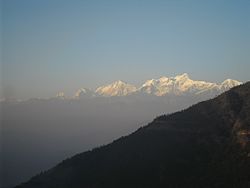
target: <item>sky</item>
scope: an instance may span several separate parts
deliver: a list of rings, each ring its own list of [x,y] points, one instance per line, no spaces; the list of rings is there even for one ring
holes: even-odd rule
[[[139,85],[146,80],[163,76],[174,76],[185,72],[189,74],[192,79],[220,82],[228,78],[244,81],[250,80],[250,0],[211,0],[207,1],[193,0],[128,0],[124,1],[118,0],[18,0],[0,0],[2,4],[1,19],[1,48],[2,52],[1,65],[1,76],[2,84],[0,88],[6,98],[11,97],[22,99],[26,99],[35,97],[44,98],[55,96],[57,92],[63,91],[70,96],[79,88],[84,87],[94,89],[101,85],[108,84],[116,80],[122,80],[132,84]]]

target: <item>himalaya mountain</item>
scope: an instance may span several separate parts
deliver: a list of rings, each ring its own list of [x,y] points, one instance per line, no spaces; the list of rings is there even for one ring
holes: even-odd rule
[[[167,78],[169,77],[162,77],[158,79],[154,79],[148,80],[141,86],[137,88],[136,86],[129,84],[119,80],[111,84],[99,87],[94,91],[87,89],[81,89],[75,94],[76,98],[79,98],[89,96],[101,96],[106,97],[121,96],[125,96],[143,94],[151,95],[156,96],[166,96],[173,95],[177,96],[194,95],[207,95],[213,97],[229,89],[243,83],[235,80],[229,79],[224,81],[220,84],[202,81],[198,81],[190,79],[187,73],[184,74],[173,77]]]
[[[213,99],[199,103],[179,112],[168,115],[163,115],[156,118],[150,123],[131,134],[116,140],[109,144],[74,156],[63,161],[53,168],[34,177],[29,181],[16,188],[91,188],[166,188],[220,188],[224,187],[233,188],[245,188],[250,187],[250,82],[234,88],[224,93]]]
[[[102,96],[125,96],[129,95],[137,91],[136,87],[130,84],[128,84],[119,80],[109,85],[100,87],[96,89],[96,93]]]

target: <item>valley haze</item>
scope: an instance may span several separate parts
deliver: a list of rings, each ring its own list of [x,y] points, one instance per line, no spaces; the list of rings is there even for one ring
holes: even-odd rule
[[[159,116],[145,126],[141,127],[127,136],[124,136],[106,145],[84,152],[78,154],[64,160],[49,170],[40,173],[33,177],[28,181],[15,187],[18,188],[68,188],[72,187],[76,188],[87,187],[104,188],[108,187],[137,188],[149,188],[182,187],[191,188],[195,187],[214,188],[220,187],[241,188],[245,188],[250,186],[250,176],[249,172],[250,164],[250,131],[249,126],[250,118],[250,81],[244,84],[233,88],[212,99],[198,103],[184,110],[172,114]]]
[[[23,101],[7,100],[1,102],[3,119],[3,140],[4,182],[6,186],[20,183],[27,180],[33,175],[54,166],[59,161],[71,156],[79,152],[85,151],[110,142],[115,139],[128,134],[151,121],[155,117],[163,114],[167,114],[184,109],[198,102],[212,98],[229,89],[243,83],[235,80],[227,79],[220,84],[208,82],[192,80],[186,73],[172,77],[164,77],[148,80],[139,87],[121,81],[117,81],[108,85],[98,87],[95,91],[85,88],[80,89],[71,97],[67,97],[61,92],[56,96],[49,99],[31,99]]]

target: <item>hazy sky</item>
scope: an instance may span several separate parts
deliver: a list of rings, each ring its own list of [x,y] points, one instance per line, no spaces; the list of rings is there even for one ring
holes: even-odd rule
[[[146,1],[126,0],[122,1],[116,0],[111,1],[83,0],[3,0],[3,22],[1,29],[3,28],[3,65],[4,91],[6,95],[18,98],[41,97],[53,96],[59,91],[65,91],[66,94],[71,95],[80,87],[88,87],[93,88],[120,79],[139,86],[144,80],[164,76],[172,76],[185,72],[189,73],[190,78],[218,82],[230,78],[245,81],[250,79],[250,1],[236,0],[210,0],[204,1],[180,0]]]

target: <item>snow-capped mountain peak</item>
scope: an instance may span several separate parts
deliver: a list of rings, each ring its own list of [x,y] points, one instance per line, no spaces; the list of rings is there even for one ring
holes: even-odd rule
[[[183,73],[183,74],[175,76],[174,79],[179,81],[183,81],[189,79],[189,75],[187,73]]]
[[[227,85],[233,87],[237,85],[241,84],[243,83],[236,80],[228,79],[227,79],[220,84],[222,85]]]
[[[152,80],[148,80],[141,86],[145,87],[143,86],[150,86],[155,84],[156,80],[154,79],[150,79]]]
[[[173,93],[176,94],[181,92],[178,90],[185,90],[185,84],[187,84],[188,82],[189,85],[193,83],[191,79],[190,81],[188,74],[187,73],[183,73],[185,74],[178,75],[174,77],[170,77],[170,78],[163,76],[165,77],[160,77],[160,78],[156,80],[154,79],[146,81],[139,89],[142,92],[158,96],[163,96],[167,94]]]
[[[161,77],[157,80],[160,82],[165,82],[169,81],[169,78],[164,76],[162,77]]]
[[[102,86],[96,89],[96,93],[102,96],[125,96],[130,94],[136,91],[136,87],[130,84],[124,82],[120,80],[119,80],[105,86]]]
[[[183,73],[185,74],[177,75],[178,76],[167,78],[169,77],[162,77],[156,80],[154,79],[146,81],[139,89],[142,92],[149,94],[158,96],[173,95],[185,95],[210,93],[214,93],[214,95],[218,94],[242,83],[235,80],[227,79],[222,84],[218,84],[209,82],[192,80],[187,73]]]
[[[87,97],[94,96],[94,92],[87,88],[81,88],[78,90],[77,91],[75,94],[74,98],[78,98]]]
[[[182,74],[172,77],[167,77],[163,76],[158,79],[154,79],[148,80],[141,85],[143,86],[137,88],[133,85],[127,83],[123,81],[119,80],[107,85],[99,87],[94,92],[86,88],[82,88],[77,91],[74,98],[80,98],[80,96],[103,96],[107,97],[112,96],[127,96],[133,94],[137,94],[142,93],[157,96],[165,96],[169,95],[182,96],[188,95],[190,96],[205,95],[213,97],[229,89],[238,85],[242,84],[242,82],[230,79],[227,79],[220,84],[209,82],[196,80],[192,80],[187,73]]]
[[[223,91],[225,91],[229,89],[238,85],[241,85],[243,83],[236,80],[228,79],[227,79],[220,84],[220,89]]]
[[[120,87],[128,85],[127,84],[127,83],[120,80],[116,81],[111,84],[113,87]]]

